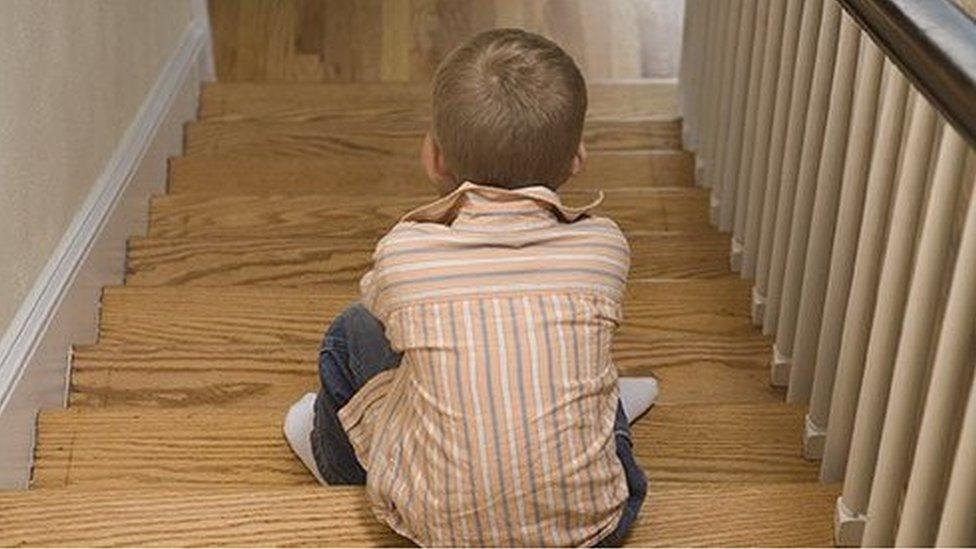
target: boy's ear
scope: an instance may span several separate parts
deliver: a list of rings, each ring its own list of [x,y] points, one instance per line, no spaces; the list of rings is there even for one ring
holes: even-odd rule
[[[588,153],[583,142],[581,141],[575,155],[574,156],[572,166],[571,175],[574,176],[581,172],[586,162]]]
[[[441,195],[449,194],[456,186],[455,178],[448,168],[445,160],[439,148],[428,131],[425,137],[421,153],[421,161],[429,179],[435,186]]]

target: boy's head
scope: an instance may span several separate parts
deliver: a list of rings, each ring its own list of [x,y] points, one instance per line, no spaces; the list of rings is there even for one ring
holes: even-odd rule
[[[467,181],[507,188],[517,188],[540,184],[556,189],[580,168],[585,156],[581,141],[587,98],[585,82],[573,59],[554,43],[538,35],[515,29],[499,29],[481,33],[449,54],[440,65],[435,75],[433,91],[433,126],[424,148],[424,162],[430,176],[445,190]]]

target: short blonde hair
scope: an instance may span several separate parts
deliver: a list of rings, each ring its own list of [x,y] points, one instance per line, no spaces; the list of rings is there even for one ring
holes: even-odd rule
[[[574,157],[580,144],[587,105],[586,85],[582,75],[572,58],[553,42],[541,36],[518,29],[498,29],[481,33],[449,54],[440,65],[435,75],[433,95],[433,137],[457,183],[465,181],[508,188],[516,188],[541,184],[555,189],[570,177]]]

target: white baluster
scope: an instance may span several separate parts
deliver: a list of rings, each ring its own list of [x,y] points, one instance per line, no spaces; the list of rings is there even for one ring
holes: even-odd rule
[[[763,328],[765,334],[774,334],[778,319],[780,294],[793,207],[793,201],[803,146],[803,137],[816,57],[821,18],[825,5],[832,4],[832,0],[826,4],[821,0],[805,1],[797,58],[791,92],[789,119],[781,171],[778,175],[780,181],[777,204],[775,208],[775,222],[768,233],[763,229],[763,237],[769,240],[771,253],[769,257]]]
[[[689,148],[691,124],[689,119],[690,93],[689,84],[692,60],[690,53],[692,40],[691,36],[692,30],[692,15],[695,8],[695,0],[685,0],[682,24],[682,33],[680,53],[680,60],[678,70],[678,110],[682,118],[682,143],[684,150]]]
[[[794,404],[804,404],[808,402],[812,381],[831,251],[848,139],[860,38],[859,26],[845,14],[841,19],[841,29],[832,81],[828,112],[814,185],[806,192],[814,191],[814,196],[804,198],[812,201],[811,214],[805,217],[795,213],[791,235],[797,235],[797,247],[790,250],[784,293],[787,297],[781,302],[780,328],[787,332],[794,331],[787,401]],[[864,158],[851,158],[852,162],[865,163]],[[788,307],[793,301],[799,301],[799,307]],[[804,232],[810,235],[805,239],[799,234]],[[799,257],[805,243],[804,257]],[[804,209],[799,202],[795,210]]]
[[[693,12],[693,25],[692,45],[690,53],[692,57],[688,88],[691,96],[690,120],[692,141],[688,145],[688,150],[696,152],[701,151],[702,131],[702,101],[705,66],[706,47],[708,43],[707,36],[708,21],[711,1],[705,0],[694,0],[695,8]]]
[[[684,150],[695,151],[697,139],[695,120],[695,111],[694,92],[696,84],[696,73],[699,60],[696,52],[702,37],[698,26],[701,18],[701,0],[686,0],[684,10],[678,84],[679,84],[679,111],[682,117],[682,138]]]
[[[820,328],[810,406],[806,421],[804,452],[809,459],[818,459],[822,456],[840,346],[854,266],[874,139],[878,108],[878,102],[884,58],[881,52],[862,31],[861,44],[861,58],[859,62],[852,120],[845,160],[840,201],[830,259],[830,269]]]
[[[873,317],[882,254],[887,227],[891,192],[898,162],[899,147],[904,126],[908,89],[908,84],[895,65],[887,59],[884,70],[885,78],[877,132],[871,157],[863,216],[860,227],[850,293],[842,323],[843,331],[837,363],[836,376],[832,393],[821,475],[824,482],[836,482],[843,479],[849,453],[851,434],[863,372],[865,355]]]
[[[823,10],[807,111],[799,155],[799,162],[789,164],[796,167],[795,178],[792,171],[784,177],[784,187],[781,191],[777,215],[777,231],[774,241],[769,290],[767,297],[767,315],[765,320],[769,330],[776,333],[771,362],[771,378],[773,385],[787,385],[795,328],[796,310],[799,304],[799,291],[813,199],[827,113],[839,30],[840,8],[836,2],[826,1]]]
[[[724,46],[722,51],[721,64],[722,72],[719,90],[720,101],[718,110],[717,127],[714,137],[715,141],[714,165],[711,173],[712,187],[710,210],[710,217],[712,224],[717,226],[719,221],[720,201],[723,191],[723,187],[726,183],[723,170],[726,161],[728,138],[730,131],[730,122],[734,80],[736,72],[735,60],[736,46],[739,35],[739,23],[744,11],[743,6],[748,0],[727,0],[728,10]]]
[[[768,158],[766,166],[761,164],[755,167],[762,174],[765,185],[762,199],[761,218],[752,224],[752,232],[747,231],[752,237],[747,236],[747,257],[749,254],[749,242],[753,242],[756,250],[755,282],[753,292],[752,317],[754,323],[762,325],[765,308],[765,296],[768,285],[769,263],[773,238],[772,233],[776,215],[776,208],[781,180],[780,176],[786,139],[790,127],[789,120],[791,93],[800,40],[802,17],[806,5],[800,0],[789,0],[782,37],[782,50],[777,75],[773,120],[770,132]]]
[[[741,5],[740,24],[738,29],[734,62],[735,67],[732,87],[728,126],[722,168],[723,183],[720,198],[719,229],[724,232],[731,231],[738,184],[738,168],[741,156],[746,116],[747,95],[752,73],[753,43],[756,37],[757,19],[760,15],[758,9],[767,4],[766,0],[744,0]],[[761,15],[764,24],[765,13]]]
[[[942,288],[951,234],[951,219],[958,195],[961,177],[968,148],[962,139],[950,128],[946,128],[941,141],[925,214],[898,346],[868,510],[868,519],[863,540],[867,545],[891,545],[894,541],[896,520],[909,470],[909,463],[914,448],[918,411],[924,404],[922,389],[928,369],[928,361]],[[946,401],[960,402],[950,395],[964,376],[963,365],[967,360],[973,325],[970,317],[962,347],[953,346],[949,348],[958,351],[950,364],[941,364],[958,371],[943,372],[936,385],[930,388],[937,391],[930,403],[936,411]],[[931,451],[948,436],[948,410],[933,413],[926,408],[924,418],[928,419],[930,431],[925,438],[931,446],[918,454],[932,456]],[[920,489],[941,493],[941,470],[939,477],[918,478],[925,486],[915,483],[914,502],[920,502]],[[934,537],[934,526],[926,533],[916,518],[913,534],[925,540],[910,545],[930,545]],[[971,317],[976,313],[976,308],[963,311]],[[934,468],[936,459],[930,458],[926,465]]]
[[[757,4],[749,74],[744,111],[745,122],[741,137],[741,151],[734,159],[733,165],[735,184],[734,206],[730,206],[730,211],[733,218],[730,222],[733,230],[732,245],[730,253],[732,271],[741,271],[742,248],[748,196],[751,185],[748,179],[751,161],[757,138],[757,129],[760,107],[759,100],[765,48],[767,44],[767,35],[774,32],[769,26],[771,13],[769,0],[760,0]]]
[[[971,547],[976,545],[976,522],[972,519],[976,511],[976,381],[971,387],[953,463],[936,540],[936,547]],[[976,202],[971,202],[967,223],[968,245],[967,257],[976,262]],[[973,269],[964,272],[971,289],[976,286]]]
[[[745,210],[740,221],[739,202],[736,207],[736,234],[733,239],[733,251],[742,250],[741,271],[743,278],[755,277],[756,260],[763,203],[766,186],[766,173],[776,105],[780,103],[777,90],[781,57],[787,55],[788,41],[795,47],[795,35],[783,37],[787,27],[795,22],[789,18],[794,15],[788,12],[788,7],[798,16],[801,12],[799,3],[795,1],[777,1],[770,3],[761,71],[761,79],[757,104],[757,116],[752,154],[747,163],[748,169],[742,176],[749,182]],[[797,22],[799,17],[793,17]]]
[[[929,545],[936,531],[934,518],[942,506],[942,516],[936,539],[937,546],[973,546],[976,542],[976,490],[976,383],[969,387],[969,403],[957,440],[958,444],[953,461],[948,428],[959,409],[966,405],[966,382],[974,367],[972,352],[974,324],[976,317],[976,264],[976,192],[970,197],[938,343],[916,451],[896,541],[897,545]],[[939,502],[947,479],[944,506]],[[948,480],[944,474],[951,469]],[[946,133],[955,132],[947,127]]]
[[[763,199],[763,217],[759,233],[759,251],[756,266],[756,285],[753,291],[754,319],[762,319],[763,333],[770,334],[772,325],[767,328],[769,284],[772,272],[772,254],[779,214],[779,200],[783,193],[784,175],[787,171],[787,159],[798,161],[806,109],[810,93],[810,80],[813,75],[814,56],[820,27],[820,16],[823,9],[823,0],[813,0],[807,2],[797,1],[803,9],[798,26],[793,27],[787,26],[782,36],[796,36],[795,55],[787,57],[784,48],[784,58],[790,62],[780,65],[779,81],[776,86],[776,111],[773,117],[773,132],[770,142],[769,162],[766,173],[766,193]],[[793,41],[783,40],[788,44]],[[785,192],[793,193],[792,189]]]
[[[721,96],[720,91],[722,68],[720,63],[726,28],[729,2],[708,2],[709,14],[709,26],[705,76],[702,87],[702,119],[701,146],[696,162],[696,180],[698,184],[707,188],[713,185],[712,175],[714,170],[716,135],[718,128],[718,109]]]
[[[843,502],[847,509],[860,515],[865,515],[878,456],[878,448],[898,341],[901,330],[915,239],[936,125],[935,113],[927,102],[921,97],[914,103],[903,157],[904,161],[898,179],[889,233],[886,246],[860,392],[842,496]]]

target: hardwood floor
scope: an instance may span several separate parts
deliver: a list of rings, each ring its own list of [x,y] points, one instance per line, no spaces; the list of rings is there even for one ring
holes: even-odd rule
[[[174,196],[192,190],[194,196],[242,194],[258,195],[275,194],[299,195],[328,193],[333,196],[353,196],[361,194],[363,186],[368,185],[371,190],[386,197],[417,197],[429,194],[433,191],[416,157],[387,157],[380,162],[368,156],[335,158],[323,157],[303,157],[299,163],[290,158],[272,157],[252,158],[238,157],[178,157],[170,160],[169,190]],[[564,192],[601,189],[605,190],[662,187],[686,188],[694,182],[694,156],[684,151],[604,152],[591,154],[582,172],[565,185]]]
[[[427,82],[444,54],[480,31],[497,27],[518,27],[544,34],[561,44],[575,59],[589,79],[676,78],[684,0],[483,0],[469,1],[447,0],[210,0],[210,14],[215,36],[215,55],[219,81],[242,81]]]
[[[199,120],[207,122],[233,122],[252,121],[275,122],[378,122],[399,126],[426,127],[430,118],[430,86],[426,83],[404,84],[364,83],[353,87],[333,84],[299,85],[288,83],[223,83],[203,88]],[[588,81],[588,116],[589,121],[650,118],[666,119],[678,117],[674,83],[651,80],[634,80],[623,82],[611,80]]]
[[[183,408],[188,406],[251,407],[284,407],[306,393],[318,389],[317,369],[318,342],[312,340],[281,345],[249,343],[172,346],[155,343],[104,343],[76,348],[73,355],[71,407],[109,407]],[[783,392],[768,385],[764,368],[769,349],[763,337],[686,335],[670,334],[666,337],[650,339],[627,332],[617,338],[613,351],[616,364],[622,375],[655,375],[667,389],[660,395],[660,402],[666,404],[701,403],[778,403],[783,401]]]
[[[134,238],[130,240],[126,280],[126,285],[141,286],[189,285],[198,286],[241,286],[245,285],[312,286],[341,282],[356,283],[370,266],[372,254],[377,238],[336,238],[325,241],[316,237],[166,238]],[[729,277],[728,254],[730,239],[724,235],[698,234],[687,235],[676,231],[635,235],[629,240],[635,265],[630,274],[631,280],[688,278],[693,280]]]
[[[27,540],[31,545],[52,546],[102,545],[174,547],[203,546],[256,547],[281,546],[405,546],[410,544],[373,519],[367,508],[361,489],[344,487],[219,488],[145,487],[139,488],[84,490],[34,490],[17,499],[0,499],[0,540]],[[755,546],[760,538],[763,546],[775,547],[827,545],[832,537],[831,525],[820,517],[831,515],[837,494],[833,489],[810,483],[784,483],[766,486],[716,483],[678,484],[657,482],[650,504],[628,539],[628,543],[640,547],[699,546]]]
[[[315,486],[316,480],[279,440],[281,407],[254,406],[250,407],[189,408],[148,410],[141,408],[78,408],[45,415],[39,425],[38,462],[32,485],[37,489],[142,487],[163,484],[172,487],[250,487]],[[801,457],[800,440],[787,435],[802,427],[803,413],[799,408],[776,407],[774,414],[766,404],[663,404],[632,429],[635,455],[644,467],[651,482],[698,483],[728,483],[761,482],[769,484],[815,481],[819,468]],[[734,464],[728,461],[728,446],[741,445]],[[233,468],[222,464],[229,454],[235,456]],[[166,467],[146,467],[154,461]],[[85,437],[76,437],[79,430],[85,431]]]
[[[371,198],[349,198],[342,201],[342,208],[337,208],[333,198],[321,195],[280,194],[216,196],[208,193],[202,196],[191,194],[176,194],[155,198],[151,203],[149,236],[158,237],[218,237],[273,236],[292,237],[307,236],[375,239],[391,227],[403,214],[423,202],[430,195],[422,195],[411,198],[390,198],[379,203]],[[655,188],[651,189],[608,192],[599,211],[612,212],[617,223],[632,234],[645,232],[705,230],[708,226],[707,191],[694,188]],[[593,198],[593,193],[568,194],[567,204],[581,204]]]
[[[240,122],[236,123],[204,122],[189,123],[186,128],[184,152],[187,156],[244,156],[252,158],[275,157],[367,157],[380,158],[401,157],[415,159],[428,127],[415,125],[372,124],[367,121],[359,121],[346,124],[334,122],[281,123],[277,122]],[[681,148],[680,122],[674,119],[662,120],[634,118],[623,120],[598,120],[587,123],[583,133],[588,150],[595,152],[613,151],[624,152],[653,149],[662,150],[676,150]]]
[[[356,282],[369,266],[372,245],[403,213],[433,197],[415,155],[429,116],[424,83],[440,53],[481,26],[525,20],[571,38],[588,69],[612,77],[650,74],[620,49],[641,50],[621,17],[642,6],[670,6],[667,0],[599,3],[594,0],[455,2],[433,0],[299,1],[215,0],[212,4],[221,76],[233,80],[398,80],[393,84],[217,83],[203,90],[199,121],[186,128],[186,155],[171,160],[167,195],[152,199],[147,234],[129,240],[125,285],[103,289],[97,344],[74,349],[69,410],[41,413],[32,491],[0,495],[0,545],[113,546],[295,546],[407,544],[372,516],[361,488],[319,487],[288,448],[280,431],[287,404],[317,387],[318,345],[329,320],[358,296]],[[728,270],[729,239],[708,224],[708,190],[695,187],[693,155],[680,149],[681,122],[674,108],[674,87],[653,81],[594,83],[586,133],[592,153],[586,170],[560,192],[567,203],[581,204],[606,191],[600,212],[615,219],[631,241],[632,263],[622,327],[614,338],[612,356],[621,375],[656,375],[663,388],[657,405],[633,426],[634,452],[651,479],[648,499],[626,543],[641,546],[818,546],[832,543],[831,517],[838,489],[818,483],[816,465],[802,459],[803,412],[783,403],[783,393],[768,384],[770,343],[750,321],[750,284]]]

